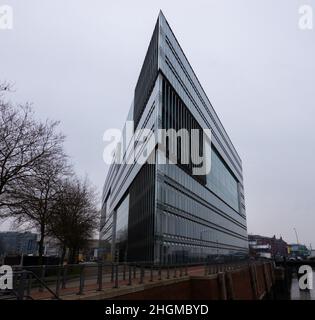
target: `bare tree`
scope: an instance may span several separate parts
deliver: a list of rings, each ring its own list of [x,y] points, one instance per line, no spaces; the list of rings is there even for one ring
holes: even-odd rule
[[[0,85],[0,96],[2,96],[5,92],[9,91],[12,87],[12,85],[10,83],[6,82],[1,82]]]
[[[31,227],[37,229],[40,235],[39,244],[39,254],[40,260],[43,255],[44,245],[44,240],[47,233],[47,226],[53,213],[52,209],[58,197],[58,194],[61,190],[62,181],[67,174],[68,176],[71,172],[66,160],[66,156],[60,151],[58,154],[52,155],[44,161],[42,161],[33,168],[31,174],[23,177],[16,181],[14,191],[9,191],[9,196],[11,204],[8,208],[11,217],[14,217],[18,224],[26,224]]]
[[[59,193],[52,209],[53,213],[50,217],[50,221],[48,227],[50,234],[58,240],[63,248],[62,261],[63,261],[66,252],[66,248],[69,248],[69,263],[75,263],[75,257],[80,249],[82,249],[87,245],[87,241],[91,238],[94,232],[98,228],[99,220],[99,212],[96,204],[97,198],[96,193],[93,187],[92,188],[86,178],[84,182],[77,179],[64,181],[61,191]]]
[[[64,140],[64,136],[56,131],[59,122],[53,122],[47,121],[43,123],[35,121],[33,112],[29,104],[15,106],[11,103],[4,100],[4,94],[10,90],[10,85],[3,82],[0,86],[0,209],[3,214],[3,209],[13,204],[13,198],[9,195],[15,192],[17,184],[24,180],[33,174],[42,163],[47,163],[51,157],[62,152],[62,144]]]
[[[40,235],[39,246],[40,261],[44,252],[44,240],[46,235],[50,234],[57,238],[64,247],[70,249],[72,262],[79,248],[83,248],[98,224],[98,213],[96,209],[96,194],[87,181],[71,180],[72,172],[63,149],[64,136],[57,132],[58,122],[47,121],[44,123],[35,121],[33,112],[29,105],[15,106],[3,100],[3,94],[11,88],[6,84],[0,84],[0,217],[13,217],[18,225],[25,225],[37,229]]]

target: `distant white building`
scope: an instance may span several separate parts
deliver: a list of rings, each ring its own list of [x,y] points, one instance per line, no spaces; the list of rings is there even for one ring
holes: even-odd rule
[[[47,237],[44,242],[44,256],[52,256],[57,257],[61,256],[62,252],[61,248],[57,240],[49,237]]]

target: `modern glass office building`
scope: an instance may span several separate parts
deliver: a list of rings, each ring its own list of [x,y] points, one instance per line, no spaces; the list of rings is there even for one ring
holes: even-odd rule
[[[100,230],[100,239],[108,258],[121,261],[144,261],[158,263],[171,263],[194,262],[245,257],[248,253],[248,244],[244,192],[241,160],[170,27],[163,14],[160,12],[134,92],[134,98],[127,119],[133,121],[133,137],[127,138],[130,126],[125,125],[121,142],[120,157],[122,161],[114,161],[109,170],[103,192],[102,214]],[[192,175],[195,166],[192,144],[188,144],[188,150],[180,142],[176,147],[177,164],[168,163],[173,151],[167,143],[163,149],[158,143],[148,146],[151,137],[157,135],[158,129],[187,129],[189,133],[194,129],[211,129],[211,172],[203,175]],[[199,138],[200,145],[199,156],[205,152],[205,142],[202,134]],[[187,154],[192,154],[186,162],[181,160],[182,151]],[[145,156],[147,161],[129,161],[131,156],[137,159]],[[151,129],[146,137],[139,129]],[[130,151],[135,147],[135,152]]]

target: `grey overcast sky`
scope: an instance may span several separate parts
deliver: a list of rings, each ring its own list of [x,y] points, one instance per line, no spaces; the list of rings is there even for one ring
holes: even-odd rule
[[[134,89],[159,10],[163,11],[214,107],[243,160],[244,179],[249,233],[282,236],[289,242],[295,242],[294,227],[298,230],[300,241],[315,246],[315,194],[314,190],[315,172],[315,88],[314,84],[315,66],[315,30],[302,31],[298,28],[299,6],[306,4],[312,5],[315,14],[315,0],[256,0],[156,1],[46,0],[30,0],[26,1],[0,0],[0,5],[7,4],[13,6],[14,16],[13,30],[0,30],[0,80],[14,81],[16,92],[10,95],[11,100],[17,102],[33,101],[35,112],[42,119],[48,118],[61,120],[61,129],[67,136],[66,149],[80,175],[88,174],[92,182],[101,190],[106,174],[107,168],[102,160],[103,145],[102,136],[107,128],[121,128],[126,117],[133,95]]]

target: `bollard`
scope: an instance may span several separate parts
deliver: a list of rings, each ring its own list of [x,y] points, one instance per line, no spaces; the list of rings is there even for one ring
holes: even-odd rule
[[[160,263],[159,265],[158,276],[158,280],[161,280],[162,278],[161,265]]]
[[[180,265],[180,275],[178,276],[182,277],[183,275],[182,265]]]
[[[174,276],[172,277],[177,278],[177,269],[175,264],[174,269]]]
[[[167,279],[169,279],[170,278],[170,274],[169,265],[167,267]]]
[[[188,274],[187,265],[185,265],[185,276],[189,275]]]

